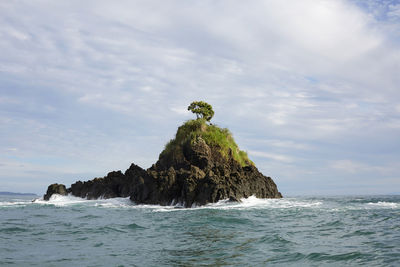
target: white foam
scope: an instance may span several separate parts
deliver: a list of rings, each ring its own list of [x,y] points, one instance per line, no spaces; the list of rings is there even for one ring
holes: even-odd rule
[[[41,198],[33,200],[17,199],[0,202],[0,207],[24,206],[31,205],[52,205],[62,207],[76,205],[82,205],[91,207],[108,208],[123,208],[147,210],[151,212],[161,212],[182,211],[190,209],[217,209],[224,210],[263,209],[317,209],[326,208],[334,212],[343,210],[389,208],[396,209],[400,208],[400,203],[382,201],[347,205],[341,206],[331,202],[319,199],[290,198],[272,199],[260,199],[253,196],[241,199],[241,202],[232,202],[227,199],[201,206],[194,205],[190,208],[185,208],[183,203],[178,203],[174,202],[167,206],[143,204],[136,204],[128,198],[115,198],[90,200],[70,195],[64,196],[54,194],[48,202]]]
[[[304,200],[300,201],[292,198],[272,199],[260,199],[253,196],[248,197],[250,198],[245,198],[241,199],[241,202],[233,202],[228,200],[230,199],[221,200],[216,203],[212,203],[202,206],[192,205],[192,208],[184,208],[180,205],[170,206],[154,206],[154,211],[166,212],[187,210],[190,209],[214,209],[225,210],[234,209],[238,210],[247,209],[277,209],[300,208],[313,208],[321,206],[323,203],[319,201],[309,200]]]
[[[129,197],[125,198],[115,198],[105,199],[101,198],[93,200],[89,200],[85,198],[76,197],[71,195],[64,196],[57,194],[53,194],[48,201],[42,199],[44,198],[35,200],[34,203],[42,204],[47,205],[64,206],[79,205],[93,206],[97,207],[114,208],[118,208],[131,207],[135,204],[129,200]]]
[[[67,206],[73,204],[85,203],[87,200],[85,199],[73,196],[72,195],[64,196],[57,194],[53,194],[48,201],[47,201],[42,198],[36,199],[32,203],[48,205],[63,206]]]
[[[138,205],[131,201],[129,197],[123,198],[112,198],[106,199],[102,198],[91,200],[84,198],[77,197],[70,194],[66,196],[61,195],[57,194],[53,194],[48,201],[42,198],[38,198],[33,200],[15,201],[8,201],[0,202],[0,207],[22,205],[26,206],[27,205],[51,205],[61,207],[79,205],[90,206],[94,207],[107,208],[124,208],[147,209],[158,209],[162,207],[159,205]],[[174,209],[174,206],[169,207]]]
[[[385,208],[400,208],[400,203],[388,202],[382,201],[380,201],[375,203],[371,202],[370,202],[366,204],[370,207]]]
[[[241,199],[241,202],[230,202],[227,200],[220,201],[214,204],[205,205],[213,208],[234,209],[238,209],[261,208],[280,209],[293,208],[308,208],[317,207],[323,204],[319,201],[307,200],[302,200],[302,201],[291,198],[271,199],[261,199],[254,196],[250,196],[249,198],[245,198]]]
[[[0,202],[0,207],[4,207],[19,206],[25,206],[31,202],[23,201],[16,201],[12,202],[8,201],[3,201],[5,202]]]
[[[137,206],[131,201],[130,201],[129,197],[125,198],[113,198],[107,199],[89,200],[91,201],[95,201],[94,206],[98,207],[113,208],[132,208],[133,206]]]

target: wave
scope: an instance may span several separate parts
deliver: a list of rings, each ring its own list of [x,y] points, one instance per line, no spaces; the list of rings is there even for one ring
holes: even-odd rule
[[[373,207],[377,207],[392,208],[400,208],[400,203],[388,202],[382,201],[380,201],[375,203],[371,202],[370,202],[366,204]]]
[[[351,201],[338,203],[335,199],[323,198],[292,198],[270,199],[260,199],[253,196],[241,199],[241,202],[232,202],[227,199],[201,206],[192,205],[192,208],[185,208],[181,203],[173,204],[167,206],[144,204],[136,204],[128,198],[115,198],[90,200],[70,195],[64,196],[54,194],[49,201],[45,201],[42,197],[34,200],[24,200],[4,201],[0,202],[0,207],[23,207],[29,205],[39,205],[63,207],[74,206],[83,206],[105,208],[118,208],[141,209],[157,212],[166,212],[187,210],[208,209],[230,210],[267,209],[325,209],[333,211],[371,209],[400,209],[400,203],[383,201],[362,203],[355,203]]]
[[[47,205],[64,206],[73,204],[77,204],[86,202],[88,200],[82,198],[71,196],[73,195],[64,196],[56,194],[53,194],[48,201],[47,201],[42,198],[35,199],[31,202],[33,203]]]
[[[129,199],[129,197],[125,198],[115,198],[90,200],[70,195],[66,196],[55,194],[47,201],[42,198],[35,199],[31,201],[29,200],[14,202],[9,201],[5,202],[0,202],[0,207],[15,206],[38,205],[49,205],[61,207],[80,205],[108,208],[123,208],[146,209],[157,211],[174,211],[192,209],[250,209],[269,208],[273,209],[296,208],[310,208],[322,205],[322,201],[310,200],[300,200],[292,198],[272,199],[260,199],[253,196],[241,199],[241,202],[232,202],[227,199],[215,203],[211,203],[203,206],[199,206],[193,205],[192,208],[184,208],[184,204],[180,203],[174,204],[167,206],[144,204],[136,204]]]
[[[129,207],[136,205],[128,199],[130,197],[124,198],[118,198],[102,199],[102,198],[94,200],[90,200],[83,198],[72,196],[73,195],[64,196],[56,194],[53,194],[48,201],[47,201],[42,198],[36,199],[32,201],[32,203],[46,205],[52,205],[61,207],[65,206],[78,205],[86,205],[98,207],[114,208]]]
[[[0,233],[14,233],[27,232],[28,230],[29,229],[18,227],[8,227],[4,228],[0,228]]]
[[[28,204],[30,203],[26,201],[1,201],[0,203],[0,207],[12,207],[19,206],[23,207],[27,205]]]
[[[237,209],[259,208],[285,209],[290,208],[308,208],[317,207],[323,204],[321,201],[309,200],[298,200],[293,198],[271,199],[261,199],[254,196],[250,196],[249,198],[242,198],[240,202],[230,202],[227,200],[219,201],[219,202],[207,205],[205,207],[217,208],[230,209]]]
[[[200,209],[209,209],[228,210],[232,209],[236,210],[251,209],[279,209],[302,208],[311,208],[318,207],[323,204],[321,201],[309,200],[297,200],[293,198],[271,199],[262,199],[251,196],[247,198],[242,198],[240,202],[233,202],[228,199],[222,200],[216,203],[211,203],[203,206],[199,206],[193,205],[192,208],[183,208],[181,204],[173,206],[165,206],[161,207],[156,211],[172,211]]]

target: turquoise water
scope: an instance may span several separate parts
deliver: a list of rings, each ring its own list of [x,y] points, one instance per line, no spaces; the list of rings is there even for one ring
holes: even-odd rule
[[[206,266],[377,266],[400,266],[400,196],[309,197],[299,197],[264,200],[251,197],[238,204],[224,201],[204,207],[188,209],[147,205],[135,205],[127,199],[87,200],[71,197],[54,196],[49,202],[38,200],[32,203],[30,197],[20,197],[0,196],[0,266]]]

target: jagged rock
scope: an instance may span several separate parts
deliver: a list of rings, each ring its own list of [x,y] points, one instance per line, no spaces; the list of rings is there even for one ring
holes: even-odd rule
[[[127,180],[125,175],[120,171],[114,171],[109,173],[106,177],[102,178],[96,178],[92,180],[84,182],[78,181],[72,185],[68,190],[70,192],[75,196],[77,196],[89,199],[106,198],[110,198],[123,196],[125,197],[129,196],[131,189],[131,183]]]
[[[242,198],[246,198],[254,195],[259,198],[281,198],[282,196],[271,178],[265,176],[249,161],[245,164],[239,162],[233,155],[239,153],[230,149],[223,155],[220,145],[209,145],[200,135],[192,139],[184,139],[167,148],[161,153],[158,161],[150,168],[145,170],[133,163],[124,173],[120,171],[109,173],[105,178],[97,178],[84,182],[79,181],[75,183],[68,189],[73,195],[90,199],[120,197],[128,197],[137,203],[168,205],[180,203],[186,207],[190,207],[194,205],[203,205],[225,199],[232,201],[238,201]],[[207,126],[201,123],[200,132],[204,132]],[[53,189],[47,192],[48,199],[54,191]]]
[[[49,185],[46,193],[43,198],[45,199],[43,200],[49,200],[52,195],[55,194],[63,195],[67,195],[68,193],[66,188],[65,185],[61,184],[58,184],[57,183]]]

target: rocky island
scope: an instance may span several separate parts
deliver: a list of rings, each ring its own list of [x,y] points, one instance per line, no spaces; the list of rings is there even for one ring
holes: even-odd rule
[[[169,205],[180,204],[186,207],[191,207],[197,205],[203,205],[225,199],[236,201],[254,195],[259,198],[281,198],[282,196],[273,180],[259,172],[253,162],[249,160],[247,154],[239,149],[228,129],[223,129],[209,123],[214,113],[211,106],[205,102],[199,101],[192,104],[187,108],[197,115],[197,119],[188,121],[178,128],[175,138],[169,142],[159,156],[158,161],[146,170],[133,164],[123,173],[119,171],[110,172],[107,176],[83,182],[77,181],[68,188],[61,184],[53,184],[48,187],[47,192],[43,198],[48,201],[53,194],[71,195],[89,199],[123,197],[129,197],[134,203]]]

